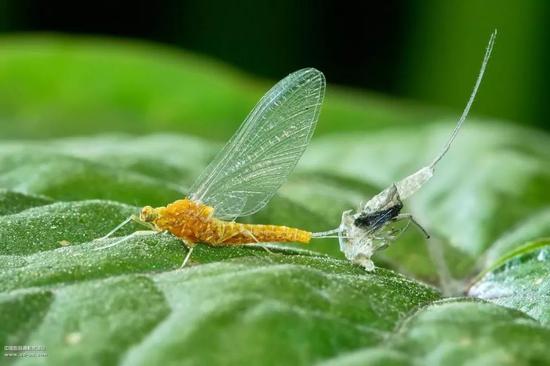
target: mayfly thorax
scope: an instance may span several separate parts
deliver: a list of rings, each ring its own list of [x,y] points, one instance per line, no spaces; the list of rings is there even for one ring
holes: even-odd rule
[[[150,227],[155,232],[168,232],[181,239],[189,249],[183,265],[188,261],[195,243],[205,243],[215,246],[270,242],[295,242],[308,243],[312,236],[310,232],[284,226],[245,224],[234,222],[237,217],[250,215],[263,208],[291,173],[309,143],[318,119],[325,92],[325,79],[321,72],[311,67],[294,72],[279,82],[264,95],[229,141],[194,183],[187,197],[162,207],[155,208],[147,206],[142,209],[139,218],[132,217],[123,222],[103,238],[109,237],[132,219]],[[105,249],[130,238],[136,233],[97,249]]]
[[[480,84],[494,44],[496,33],[496,29],[490,38],[478,76],[469,100],[450,137],[440,154],[428,165],[399,181],[394,183],[372,198],[355,213],[351,210],[343,212],[341,224],[337,229],[321,233],[315,233],[312,237],[329,237],[333,235],[338,235],[341,250],[345,255],[347,259],[362,266],[367,270],[373,270],[374,266],[371,257],[376,251],[385,248],[412,224],[416,226],[429,238],[427,232],[416,222],[411,214],[401,213],[403,206],[403,201],[415,193],[433,176],[435,166],[443,157],[449,149],[467,116]],[[404,221],[405,225],[400,227],[396,223]]]

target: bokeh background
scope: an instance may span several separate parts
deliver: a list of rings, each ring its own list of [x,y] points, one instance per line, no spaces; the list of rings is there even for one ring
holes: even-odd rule
[[[548,129],[548,1],[527,0],[319,1],[185,1],[180,0],[119,2],[0,0],[0,341],[10,345],[45,344],[50,365],[118,364],[316,364],[330,362],[429,364],[442,359],[447,364],[510,364],[549,364],[550,313],[550,136]],[[397,271],[408,279],[382,269],[370,274],[344,261],[336,239],[316,240],[303,249],[332,256],[267,254],[263,249],[197,246],[190,261],[200,268],[179,270],[185,254],[180,241],[168,235],[138,236],[104,250],[94,250],[108,243],[99,239],[144,205],[160,206],[181,198],[268,88],[298,67],[313,66],[325,72],[329,84],[315,135],[299,165],[265,208],[238,221],[291,226],[313,231],[331,230],[340,224],[342,214],[431,161],[446,140],[471,91],[491,32],[498,27],[499,36],[470,117],[431,181],[403,207],[432,235],[429,241],[413,227],[374,258],[376,265]],[[448,300],[432,304],[440,295],[416,281],[435,285]],[[121,237],[144,227],[133,223],[114,234]]]
[[[550,11],[550,3],[543,1],[454,0],[444,1],[429,0],[415,1],[394,0],[370,2],[277,0],[267,3],[254,0],[220,1],[188,1],[184,0],[119,2],[77,2],[18,0],[1,0],[0,5],[0,35],[11,35],[23,32],[56,32],[129,38],[158,42],[210,56],[250,73],[277,81],[293,70],[306,66],[315,66],[325,73],[329,82],[367,89],[384,94],[409,99],[457,113],[462,109],[473,83],[490,32],[498,27],[499,35],[491,64],[474,109],[474,114],[499,118],[550,129],[547,117],[550,113],[550,73],[547,66],[550,59],[550,35],[546,28]]]

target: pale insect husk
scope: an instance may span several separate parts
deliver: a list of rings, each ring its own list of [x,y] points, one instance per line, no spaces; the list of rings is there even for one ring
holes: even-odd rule
[[[371,257],[377,250],[387,247],[391,241],[395,239],[395,235],[387,235],[384,231],[388,223],[397,220],[408,219],[405,229],[401,230],[399,234],[405,230],[411,222],[415,224],[425,232],[423,228],[409,214],[400,214],[389,218],[387,222],[381,222],[381,227],[376,226],[374,230],[357,226],[356,221],[361,215],[366,216],[371,215],[375,217],[377,213],[391,212],[391,208],[397,207],[398,212],[402,206],[401,201],[407,199],[419,190],[434,174],[434,168],[448,151],[459,131],[468,114],[481,82],[494,45],[497,32],[496,29],[490,37],[478,76],[472,92],[464,110],[447,142],[442,150],[431,163],[385,189],[370,199],[356,214],[351,210],[343,213],[341,225],[337,228],[341,250],[345,255],[347,259],[362,266],[368,271],[375,269]],[[322,233],[314,233],[312,237],[323,237]],[[382,214],[380,220],[386,219]],[[334,230],[326,232],[332,234]]]

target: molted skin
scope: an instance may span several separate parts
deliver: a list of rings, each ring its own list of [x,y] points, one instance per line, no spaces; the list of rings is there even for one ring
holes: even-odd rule
[[[212,207],[187,199],[183,199],[174,202],[165,207],[154,208],[144,207],[141,216],[144,221],[151,222],[160,231],[167,231],[184,240],[187,244],[204,243],[216,246],[255,243],[262,242],[290,242],[309,243],[311,236],[310,232],[284,226],[247,224],[219,220],[213,217],[214,211]]]
[[[361,212],[354,221],[354,225],[362,228],[376,230],[382,227],[389,221],[393,219],[399,215],[403,206],[402,202],[398,202],[398,203],[385,209],[379,210],[381,211],[371,213]]]
[[[360,265],[368,271],[374,270],[375,266],[371,259],[372,256],[375,252],[388,246],[390,241],[382,236],[378,234],[386,225],[397,217],[403,207],[400,197],[398,186],[393,184],[372,198],[356,213],[351,210],[343,212],[339,236],[340,250],[345,254],[346,258],[352,262]]]

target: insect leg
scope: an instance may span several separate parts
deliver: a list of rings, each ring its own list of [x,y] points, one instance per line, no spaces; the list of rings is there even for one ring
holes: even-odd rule
[[[108,233],[102,237],[96,239],[94,240],[99,240],[106,239],[110,237],[119,230],[131,221],[133,221],[137,223],[147,227],[152,230],[155,230],[155,228],[152,224],[141,221],[137,215],[132,215],[118,225]]]
[[[260,243],[258,239],[257,239],[253,233],[248,230],[244,230],[242,231],[241,232],[241,233],[248,236],[252,239],[257,243]]]
[[[394,220],[402,220],[407,219],[411,222],[418,228],[419,228],[421,232],[425,235],[426,239],[429,239],[430,237],[429,233],[417,222],[411,214],[405,213],[404,214],[400,214],[395,217]]]
[[[412,221],[411,217],[405,217],[407,218],[403,218],[403,220],[407,220],[406,224],[404,227],[400,228],[391,228],[386,234],[379,236],[375,236],[376,239],[393,241],[395,240],[408,229]],[[395,220],[393,221],[399,221],[397,220],[393,219]]]
[[[224,238],[219,241],[219,242],[224,244],[228,244],[226,242],[232,238],[241,234],[247,236],[253,240],[256,244],[260,244],[261,243],[251,231],[247,229],[241,229],[239,230],[230,230],[227,236],[221,235]],[[265,250],[271,254],[273,254],[270,250],[265,247],[266,246],[259,245],[261,248]],[[231,246],[234,243],[230,243]]]
[[[260,241],[256,238],[254,234],[248,230],[242,230],[241,233],[248,236],[254,240],[257,244],[260,244]],[[270,254],[274,254],[273,252],[269,250],[266,246],[262,245],[259,245],[259,246]]]
[[[116,241],[112,243],[98,248],[94,248],[93,250],[95,251],[99,250],[103,250],[114,246],[129,240],[130,239],[137,236],[144,235],[153,235],[159,232],[156,231],[144,230],[140,231],[137,231]]]
[[[184,259],[184,260],[179,268],[180,269],[184,268],[188,262],[190,258],[192,253],[195,246],[195,244],[189,241],[182,239],[182,241],[186,247],[187,247],[188,251]]]
[[[133,220],[134,216],[135,215],[132,215],[118,225],[108,233],[102,237],[95,239],[98,240],[106,239],[108,238],[115,233],[121,228]]]

